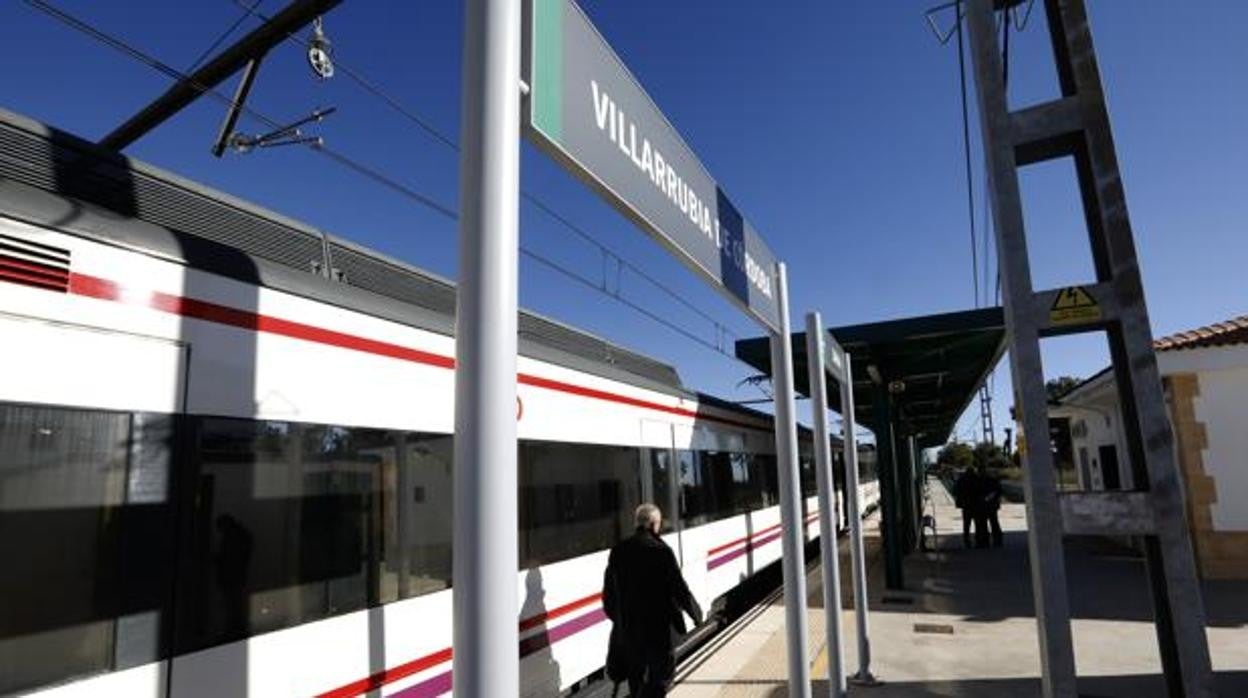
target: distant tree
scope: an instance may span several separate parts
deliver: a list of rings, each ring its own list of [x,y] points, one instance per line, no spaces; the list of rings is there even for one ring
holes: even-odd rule
[[[1059,400],[1081,383],[1080,379],[1069,376],[1063,376],[1046,381],[1045,385],[1047,396],[1050,401],[1054,401]]]
[[[989,442],[980,442],[974,447],[973,454],[973,459],[976,467],[993,468],[999,468],[1008,467],[1011,463],[1010,459],[1005,451],[1000,445]]]
[[[969,467],[975,463],[974,449],[968,444],[955,442],[946,445],[938,452],[937,459],[937,463],[942,466],[958,468],[964,468]]]

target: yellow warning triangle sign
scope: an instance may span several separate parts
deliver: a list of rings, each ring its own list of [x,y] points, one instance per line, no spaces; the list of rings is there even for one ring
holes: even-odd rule
[[[1059,291],[1051,307],[1050,314],[1050,323],[1056,325],[1074,324],[1095,321],[1101,319],[1099,304],[1082,286],[1064,288]]]
[[[1057,310],[1084,307],[1095,307],[1099,304],[1081,287],[1076,286],[1062,289],[1058,294],[1051,308],[1053,310]]]

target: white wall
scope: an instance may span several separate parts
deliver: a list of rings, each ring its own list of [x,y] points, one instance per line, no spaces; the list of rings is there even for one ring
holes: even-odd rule
[[[1129,489],[1130,475],[1128,454],[1124,452],[1119,443],[1118,425],[1120,421],[1117,408],[1100,412],[1094,412],[1086,410],[1070,410],[1072,430],[1077,422],[1083,422],[1086,427],[1086,434],[1082,437],[1072,437],[1072,454],[1076,467],[1082,475],[1084,467],[1081,449],[1087,453],[1088,469],[1092,479],[1091,483],[1083,483],[1086,489],[1097,490],[1105,489],[1105,464],[1101,462],[1100,446],[1114,446],[1117,453],[1119,472],[1119,488]]]
[[[1202,454],[1204,471],[1215,480],[1216,501],[1211,507],[1212,523],[1216,531],[1248,531],[1248,345],[1240,345],[1160,352],[1156,355],[1162,375],[1195,373],[1198,377],[1200,394],[1195,400],[1195,418],[1206,427],[1207,444]]]
[[[1206,425],[1207,446],[1203,453],[1204,471],[1215,480],[1216,501],[1211,508],[1213,528],[1219,531],[1248,531],[1248,356],[1240,368],[1198,372],[1200,394],[1195,403],[1195,418]]]
[[[1052,417],[1069,417],[1072,433],[1072,455],[1076,470],[1079,474],[1081,487],[1086,490],[1105,490],[1104,465],[1101,461],[1100,446],[1114,446],[1117,456],[1119,489],[1128,490],[1133,489],[1133,480],[1130,458],[1121,428],[1122,420],[1115,383],[1108,374],[1100,379],[1075,391],[1063,401],[1063,405],[1049,410]],[[1090,482],[1085,480],[1083,462],[1080,455],[1081,448],[1086,451],[1088,472],[1091,478]],[[1079,423],[1083,423],[1085,430],[1083,436],[1077,436]]]
[[[1206,426],[1207,445],[1203,452],[1204,471],[1215,480],[1216,500],[1211,509],[1213,526],[1216,531],[1248,531],[1248,345],[1164,351],[1156,353],[1161,375],[1197,374],[1200,393],[1194,404],[1196,419]],[[1108,375],[1077,390],[1051,411],[1051,415],[1071,418],[1072,431],[1080,420],[1087,426],[1083,437],[1072,436],[1072,447],[1076,468],[1082,472],[1079,454],[1080,447],[1087,450],[1091,474],[1091,482],[1081,482],[1085,489],[1097,490],[1105,488],[1098,446],[1111,444],[1117,447],[1123,490],[1132,488],[1130,463],[1121,426],[1121,414],[1113,381]]]

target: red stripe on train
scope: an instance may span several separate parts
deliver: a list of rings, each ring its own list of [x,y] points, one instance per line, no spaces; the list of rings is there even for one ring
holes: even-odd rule
[[[371,691],[451,660],[453,656],[451,647],[439,651],[376,673],[368,677],[320,694],[315,698],[347,698]],[[569,623],[520,641],[520,653],[522,657],[598,623],[606,617],[599,609]],[[551,620],[571,613],[601,600],[601,594],[597,593],[522,620],[519,624],[520,633],[540,626]]]
[[[666,405],[632,397],[522,373],[518,375],[518,380],[521,384],[607,401],[683,416],[701,419],[754,429],[760,428],[747,423],[703,413],[685,408]]]
[[[384,685],[394,682],[451,660],[453,655],[451,647],[437,652],[374,674],[364,679],[340,687],[324,693],[318,694],[317,698],[349,698],[379,688]]]
[[[103,300],[138,302],[153,309],[172,314],[234,327],[277,335],[445,368],[454,368],[453,358],[292,321],[204,301],[177,296],[161,292],[132,292],[111,281],[73,272],[70,278],[70,292]]]
[[[519,632],[524,632],[547,622],[594,603],[602,599],[602,593],[597,593],[522,620],[519,624]]]
[[[163,312],[253,331],[263,332],[452,370],[456,364],[453,357],[423,351],[213,303],[160,292],[136,291],[127,289],[112,281],[80,273],[70,273],[69,293],[98,299],[139,304]],[[519,373],[517,379],[520,384],[620,404],[762,431],[767,427],[706,413],[524,373]]]
[[[767,534],[780,528],[783,524],[776,524],[760,530],[749,535],[718,546],[710,549],[707,552],[708,557],[732,547]],[[817,510],[807,515],[805,519],[805,523],[809,523],[817,517],[819,512]]]
[[[142,305],[162,312],[248,330],[278,335],[448,369],[454,369],[454,358],[218,304],[156,291],[128,289],[112,281],[82,273],[69,273],[69,293],[95,299]],[[758,430],[766,430],[757,425],[692,410],[528,374],[521,373],[516,377],[520,384],[682,416],[702,419]],[[317,698],[346,698],[370,691],[447,662],[453,658],[452,648],[445,649],[373,674],[368,677],[320,694]],[[521,621],[518,630],[524,632],[602,600],[599,592]],[[603,619],[600,611],[568,623],[567,633],[553,633],[548,643],[570,635]]]

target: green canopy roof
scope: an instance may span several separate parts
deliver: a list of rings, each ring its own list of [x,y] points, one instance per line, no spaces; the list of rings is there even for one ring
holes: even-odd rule
[[[827,331],[852,356],[856,421],[863,426],[871,425],[877,391],[890,391],[896,411],[896,426],[900,434],[917,436],[921,448],[945,444],[955,424],[1005,350],[1005,326],[1002,308],[997,307],[831,328]],[[734,350],[738,358],[767,375],[772,375],[768,337],[739,340]],[[805,332],[792,334],[796,392],[809,396]],[[829,379],[828,393],[832,409],[840,410],[839,388]]]

